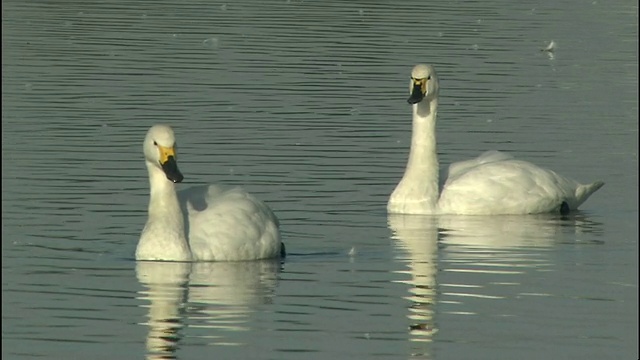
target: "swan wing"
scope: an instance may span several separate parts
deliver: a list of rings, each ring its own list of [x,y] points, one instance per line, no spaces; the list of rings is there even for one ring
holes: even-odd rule
[[[575,209],[581,202],[576,197],[576,192],[582,185],[572,180],[561,176],[550,170],[544,169],[528,162],[513,159],[504,153],[492,152],[486,153],[475,159],[455,164],[445,184],[439,200],[439,207],[443,213],[472,214],[521,214],[544,213],[558,211],[564,201],[571,209]]]
[[[277,218],[270,208],[263,202],[239,187],[230,187],[219,185],[210,185],[192,188],[180,193],[180,197],[184,205],[185,226],[194,260],[199,261],[224,261],[251,260],[277,257],[280,253],[280,244],[279,223]]]

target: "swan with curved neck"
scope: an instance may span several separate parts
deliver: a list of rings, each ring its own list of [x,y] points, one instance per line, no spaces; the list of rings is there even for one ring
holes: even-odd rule
[[[178,168],[175,147],[175,138],[173,130],[168,125],[155,125],[148,130],[143,146],[150,185],[150,197],[148,211],[148,219],[140,237],[136,251],[136,260],[189,261],[234,261],[263,259],[284,256],[284,245],[280,240],[279,223],[271,209],[264,203],[242,189],[215,185],[196,186],[176,193],[175,184],[181,182],[184,178]]]
[[[431,65],[419,64],[412,69],[409,103],[413,108],[413,127],[409,157],[404,175],[390,197],[387,207],[388,213],[421,214],[456,214],[479,215],[553,213],[567,213],[576,209],[604,184],[600,181],[585,185],[528,162],[514,159],[510,155],[496,151],[488,151],[474,159],[451,164],[446,179],[440,179],[436,143],[436,123],[439,86],[437,74]]]

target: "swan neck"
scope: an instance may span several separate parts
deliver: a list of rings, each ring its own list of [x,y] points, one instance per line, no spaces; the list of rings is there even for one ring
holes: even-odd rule
[[[136,250],[136,259],[143,260],[189,261],[192,259],[190,249],[185,232],[184,219],[176,191],[174,183],[167,179],[163,171],[152,163],[147,162],[150,184],[150,196],[147,221]]]
[[[171,216],[175,214],[181,213],[177,195],[174,183],[166,178],[165,174],[158,168],[152,165],[148,165],[149,172],[150,188],[149,216],[162,216],[163,214]]]
[[[438,169],[439,167],[437,155],[436,128],[437,98],[429,102],[423,102],[413,105],[413,124],[411,146],[405,177],[416,177],[422,182],[431,182],[438,183]]]
[[[437,213],[437,205],[439,197],[439,168],[437,156],[435,132],[436,120],[437,98],[429,102],[425,101],[412,105],[413,112],[412,135],[410,152],[404,176],[392,194],[388,206],[388,211],[393,212],[413,214],[432,214]]]

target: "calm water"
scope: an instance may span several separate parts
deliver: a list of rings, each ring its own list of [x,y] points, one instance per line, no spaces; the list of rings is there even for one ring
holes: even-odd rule
[[[139,359],[143,358],[210,359],[572,359],[637,358],[638,350],[638,6],[632,1],[496,2],[448,1],[274,1],[92,2],[33,2],[3,1],[2,105],[2,357],[9,359]],[[410,136],[410,108],[406,103],[410,68],[417,62],[434,63],[442,81],[438,135],[441,164],[466,159],[490,149],[503,150],[584,182],[602,180],[608,183],[573,216],[450,217],[386,216],[386,200],[404,171]],[[290,255],[285,262],[214,264],[136,263],[132,257],[147,214],[148,186],[140,148],[147,128],[156,123],[170,123],[176,130],[185,186],[210,182],[241,184],[264,199],[278,214]],[[559,45],[552,55],[540,51],[553,39]]]

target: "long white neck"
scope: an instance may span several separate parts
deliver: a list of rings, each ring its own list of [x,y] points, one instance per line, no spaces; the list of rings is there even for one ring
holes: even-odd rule
[[[437,212],[437,204],[439,196],[439,168],[436,145],[436,122],[438,99],[434,98],[429,101],[426,99],[412,106],[413,114],[413,123],[411,147],[408,161],[404,176],[392,194],[388,206],[388,211],[394,213],[421,214],[432,214]]]
[[[139,260],[160,260],[187,261],[191,260],[191,254],[185,234],[183,214],[178,199],[174,183],[167,179],[162,170],[153,164],[147,162],[150,184],[150,198],[148,210],[148,219],[140,239],[135,257]]]

